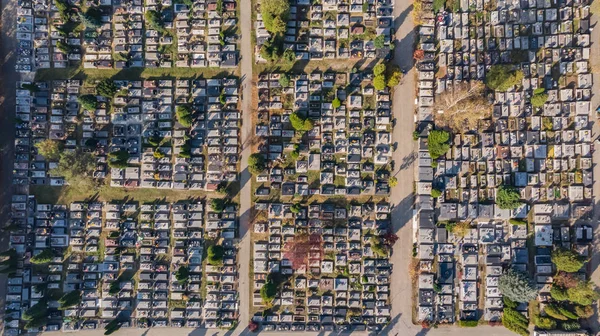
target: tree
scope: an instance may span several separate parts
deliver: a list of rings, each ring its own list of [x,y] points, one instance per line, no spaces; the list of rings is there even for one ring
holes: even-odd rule
[[[266,169],[264,156],[262,154],[258,153],[254,153],[249,156],[248,163],[248,167],[249,171],[253,174],[259,174],[263,172]]]
[[[374,40],[374,44],[375,48],[380,49],[384,48],[385,46],[385,36],[383,35],[378,35]]]
[[[391,88],[395,87],[399,84],[402,77],[402,73],[400,68],[396,65],[393,65],[387,68],[387,86]]]
[[[165,25],[161,15],[158,11],[154,10],[148,10],[145,14],[145,15],[146,22],[150,28],[157,31],[162,34],[166,32],[165,27]]]
[[[509,308],[513,308],[513,309],[517,307],[518,305],[518,303],[513,301],[507,297],[505,296],[502,297],[504,307]]]
[[[224,254],[224,250],[223,246],[219,245],[211,245],[208,249],[207,253],[208,257],[208,263],[211,265],[221,265],[223,260]]]
[[[63,176],[69,185],[77,190],[89,190],[95,187],[95,183],[92,174],[95,169],[96,159],[92,154],[79,149],[74,151],[65,151],[61,153],[57,168],[52,170],[51,173],[58,176]]]
[[[502,209],[514,209],[518,208],[521,204],[520,199],[520,193],[515,187],[502,185],[497,189],[496,200],[496,204]]]
[[[63,310],[70,307],[77,305],[82,302],[81,291],[77,290],[75,290],[65,294],[59,299],[60,307],[59,309]]]
[[[264,303],[268,305],[271,303],[277,294],[277,289],[278,291],[277,285],[270,281],[267,281],[260,290],[260,295]]]
[[[117,151],[109,153],[108,156],[108,165],[112,168],[117,168],[122,169],[126,168],[128,164],[129,154],[126,150],[122,149]]]
[[[295,203],[290,207],[290,211],[295,214],[298,214],[302,209],[302,207],[300,203]]]
[[[435,113],[435,122],[442,127],[448,127],[455,133],[462,133],[468,130],[478,129],[479,121],[490,117],[493,108],[491,103],[485,96],[485,85],[479,81],[471,81],[455,85],[452,90],[447,90],[436,97],[433,109],[435,111],[441,111],[444,113]]]
[[[498,287],[502,294],[511,300],[517,302],[529,302],[537,297],[537,290],[534,285],[526,274],[512,269],[510,269],[499,277]]]
[[[290,116],[290,122],[292,126],[295,130],[303,132],[305,131],[309,131],[313,129],[314,125],[313,121],[300,115],[298,112],[293,112]]]
[[[89,95],[83,95],[78,97],[79,102],[85,110],[91,111],[95,111],[97,107],[98,103],[96,96],[88,94]]]
[[[439,189],[435,188],[432,188],[431,192],[431,196],[434,198],[439,198],[443,193],[443,191]]]
[[[187,105],[178,105],[176,109],[176,116],[178,121],[182,126],[187,127],[191,127],[193,122],[193,114],[191,108]]]
[[[102,15],[102,11],[99,8],[95,7],[91,7],[85,12],[81,12],[79,13],[81,22],[83,23],[85,27],[91,29],[95,29],[93,30],[100,28],[102,24],[101,19]]]
[[[441,130],[431,130],[428,136],[428,148],[430,155],[433,160],[437,159],[448,151],[450,147],[449,143],[450,135],[447,131]]]
[[[38,154],[42,155],[46,160],[51,161],[57,161],[60,157],[63,147],[61,142],[51,139],[47,139],[34,144],[38,151]]]
[[[514,68],[514,67],[507,65],[493,65],[490,69],[486,75],[486,83],[489,88],[493,90],[502,91],[506,91],[512,87],[520,84],[524,76],[523,72]]]
[[[572,272],[576,272],[580,270],[584,264],[586,260],[582,256],[575,252],[571,250],[559,248],[552,251],[551,259],[558,271]]]
[[[569,301],[582,306],[588,306],[592,304],[596,299],[597,301],[600,296],[593,286],[591,282],[586,283],[582,282],[576,287],[567,289],[567,294],[569,298]]]
[[[308,260],[319,259],[323,258],[322,247],[322,239],[320,235],[316,234],[309,234],[305,232],[299,232],[290,240],[285,243],[283,248],[284,252],[284,257],[290,261],[294,270],[295,270],[308,265]]]
[[[534,325],[538,328],[546,330],[551,330],[556,328],[556,320],[553,319],[548,317],[544,317],[537,315],[535,315],[533,321],[534,319]]]
[[[46,317],[48,308],[47,304],[47,300],[43,297],[42,299],[32,306],[26,311],[23,314],[22,318],[26,321],[30,321]]]
[[[279,84],[283,87],[288,87],[290,84],[290,76],[287,74],[281,74],[279,80]]]
[[[98,83],[96,87],[96,92],[101,95],[107,98],[113,98],[116,93],[117,93],[118,89],[117,87],[111,79],[105,79]]]
[[[283,57],[282,55],[283,60],[289,63],[291,63],[295,61],[296,60],[296,56],[295,52],[291,49],[286,49],[283,53]]]
[[[336,109],[340,107],[341,106],[341,102],[339,98],[336,97],[332,102],[332,107]]]
[[[557,301],[567,301],[568,299],[568,295],[565,289],[555,284],[556,285],[553,285],[550,291],[550,294],[553,299]]]
[[[529,320],[524,315],[512,308],[504,308],[503,311],[502,324],[508,329],[520,335],[525,336],[529,336],[528,326]]]
[[[211,209],[215,212],[220,213],[224,210],[227,204],[227,203],[226,199],[224,199],[212,198],[210,202]]]
[[[379,91],[384,90],[386,86],[385,76],[383,75],[377,75],[373,80],[373,84],[375,89]]]
[[[179,267],[175,273],[175,277],[179,284],[186,284],[189,279],[189,268],[186,266],[183,265]]]
[[[580,318],[586,319],[594,315],[594,310],[592,306],[575,306],[575,314]]]
[[[388,185],[393,188],[393,187],[397,186],[398,182],[398,180],[395,176],[391,176],[393,177],[390,177],[388,181]]]
[[[271,33],[275,35],[282,34],[285,32],[290,10],[290,5],[289,0],[263,0],[260,7],[263,21],[266,29]]]
[[[380,63],[376,65],[375,65],[373,69],[373,73],[375,77],[376,76],[384,75],[386,70],[386,66],[385,63]]]
[[[34,264],[45,264],[50,262],[54,256],[54,253],[52,249],[48,248],[46,249],[34,256],[30,258],[30,262]]]
[[[531,98],[531,102],[532,106],[537,108],[540,107],[544,106],[548,98],[548,94],[546,93],[544,88],[539,88],[534,90],[534,94]]]
[[[554,284],[563,288],[572,288],[577,286],[580,282],[580,280],[572,273],[568,273],[563,271],[559,271],[553,278],[554,282]]]

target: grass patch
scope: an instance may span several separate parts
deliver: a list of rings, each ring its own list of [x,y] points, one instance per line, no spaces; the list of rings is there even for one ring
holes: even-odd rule
[[[181,78],[218,78],[229,77],[237,74],[238,70],[225,70],[221,68],[179,68],[175,67],[169,68],[138,68],[116,69],[84,69],[80,67],[78,68],[66,68],[62,69],[58,68],[40,69],[36,72],[35,81],[46,81],[60,79],[102,80],[108,78],[117,80],[136,79],[144,79],[157,77],[166,78],[164,77]]]

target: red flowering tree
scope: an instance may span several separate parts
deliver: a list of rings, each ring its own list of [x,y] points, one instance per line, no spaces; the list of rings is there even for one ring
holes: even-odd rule
[[[416,60],[420,60],[424,59],[424,51],[419,49],[414,51],[413,58]]]
[[[308,266],[310,260],[321,259],[323,258],[322,247],[322,237],[317,234],[309,234],[305,232],[301,232],[296,234],[293,239],[286,242],[284,246],[284,257],[292,262],[292,268],[296,270],[304,266]]]

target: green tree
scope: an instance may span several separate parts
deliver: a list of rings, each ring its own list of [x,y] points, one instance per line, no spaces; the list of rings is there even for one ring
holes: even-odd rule
[[[295,214],[299,213],[302,209],[302,207],[300,203],[295,203],[290,207],[290,211]]]
[[[592,306],[575,306],[575,314],[580,318],[586,319],[589,318],[594,315],[594,310]]]
[[[529,336],[528,326],[529,322],[525,316],[514,309],[510,308],[504,308],[503,313],[502,322],[505,327],[510,330],[520,335],[525,336]]]
[[[51,161],[56,161],[60,159],[60,156],[63,149],[62,143],[55,140],[47,139],[34,144],[38,151],[38,154],[42,155],[46,160]]]
[[[535,92],[531,98],[531,103],[533,107],[543,107],[546,102],[548,98],[548,95],[543,88],[539,88],[533,91]]]
[[[373,73],[375,77],[376,76],[384,75],[386,71],[386,67],[385,63],[380,63],[376,65],[375,65],[373,69]]]
[[[560,248],[553,251],[551,257],[554,264],[558,271],[572,272],[576,272],[580,270],[583,266],[585,262],[585,258],[580,255],[572,250],[564,249]]]
[[[86,110],[91,111],[95,111],[98,105],[98,101],[96,97],[96,96],[89,94],[87,95],[83,95],[78,97],[78,100],[82,107]]]
[[[523,72],[514,68],[514,67],[507,65],[493,65],[490,69],[486,76],[486,83],[489,88],[493,90],[502,91],[506,91],[512,87],[520,84],[524,76]]]
[[[290,76],[287,74],[281,74],[279,80],[279,84],[283,87],[288,87],[290,84]]]
[[[47,301],[44,297],[34,305],[30,307],[27,311],[24,312],[22,318],[26,321],[30,321],[46,317],[48,309]]]
[[[402,77],[402,73],[400,68],[396,65],[387,68],[387,86],[391,88],[395,87],[399,84]]]
[[[211,245],[208,249],[207,253],[208,257],[208,263],[215,266],[217,265],[221,265],[223,261],[224,255],[224,250],[223,246],[219,245]]]
[[[148,10],[145,14],[146,23],[147,23],[150,28],[157,31],[162,34],[166,32],[164,21],[163,21],[161,13],[155,10]]]
[[[373,82],[374,88],[379,91],[383,90],[385,89],[387,84],[386,83],[385,75],[378,75],[374,77]]]
[[[557,301],[567,301],[568,299],[568,295],[565,289],[560,287],[561,286],[553,285],[550,291],[550,294],[553,299]]]
[[[314,125],[313,121],[307,118],[305,118],[296,112],[293,112],[290,116],[290,122],[293,128],[298,131],[309,131],[313,129]]]
[[[564,321],[568,320],[568,318],[562,314],[557,305],[553,304],[549,304],[544,307],[544,312],[549,316],[557,320],[561,320]]]
[[[557,324],[555,320],[549,317],[544,317],[537,315],[535,315],[533,321],[534,319],[534,325],[538,328],[546,330],[550,330],[555,329]]]
[[[107,98],[113,98],[116,93],[117,93],[118,89],[117,87],[111,79],[105,79],[98,83],[96,87],[96,92],[101,95]]]
[[[375,48],[380,49],[384,48],[385,46],[385,36],[383,35],[378,35],[374,40],[374,44]]]
[[[213,198],[210,202],[211,209],[216,212],[219,213],[223,212],[227,204],[227,203],[226,199]]]
[[[283,53],[282,57],[284,61],[288,62],[289,63],[295,62],[296,58],[296,55],[294,51],[290,49],[286,49]]]
[[[128,165],[129,154],[126,150],[122,149],[117,151],[109,153],[107,162],[110,167],[113,168],[125,169]]]
[[[187,127],[191,127],[193,123],[193,116],[192,109],[187,105],[178,105],[176,109],[176,116],[178,121],[182,126]]]
[[[253,174],[259,174],[261,173],[266,169],[265,160],[263,155],[259,153],[255,153],[251,154],[248,160],[248,167],[249,171]]]
[[[183,265],[184,266],[180,266],[175,273],[175,277],[179,284],[186,284],[189,279],[189,269],[188,267]]]
[[[443,191],[439,189],[435,188],[432,188],[431,192],[431,196],[434,198],[439,198],[443,193]]]
[[[87,191],[95,187],[95,183],[93,178],[93,174],[96,164],[96,158],[91,154],[80,149],[73,151],[65,151],[61,153],[57,168],[52,170],[51,173],[58,176],[63,176],[70,186],[76,190],[85,190]]]
[[[393,177],[390,177],[388,181],[388,185],[393,188],[393,187],[397,186],[398,182],[398,180],[395,176],[391,176]]]
[[[81,291],[77,290],[75,290],[65,294],[59,299],[60,307],[59,309],[63,310],[70,307],[77,305],[82,302]]]
[[[81,12],[79,13],[81,22],[83,23],[85,27],[91,29],[95,29],[93,30],[100,28],[102,24],[101,19],[102,15],[102,11],[99,8],[95,7],[91,7],[85,12]]]
[[[34,264],[45,264],[50,262],[54,256],[53,250],[49,248],[46,249],[34,256],[30,258],[30,262]]]
[[[268,281],[268,282],[264,284],[262,288],[260,290],[260,295],[264,303],[268,305],[271,303],[277,294],[278,289],[276,285],[270,281]]]
[[[589,282],[585,283],[581,282],[577,287],[567,289],[567,294],[569,298],[569,301],[582,306],[589,306],[600,297],[598,293],[593,286],[593,284]]]
[[[502,297],[504,307],[509,308],[513,308],[513,309],[517,307],[518,305],[518,303],[512,300],[505,296]]]
[[[526,274],[512,269],[510,269],[499,277],[498,287],[504,296],[515,302],[529,302],[537,297],[537,290],[531,280]]]
[[[290,5],[289,0],[263,0],[260,7],[263,21],[265,26],[266,30],[275,35],[281,34],[285,33],[286,29],[286,22],[288,21],[290,9]]]
[[[520,199],[521,198],[520,194],[516,188],[509,186],[502,185],[497,189],[496,198],[496,204],[502,209],[514,209],[518,208],[521,204]]]
[[[332,107],[337,109],[338,108],[341,106],[341,102],[339,98],[336,97],[332,102]]]
[[[437,159],[443,155],[448,151],[450,147],[449,143],[450,137],[450,133],[446,131],[442,130],[431,130],[428,136],[428,148],[430,155],[433,160]]]

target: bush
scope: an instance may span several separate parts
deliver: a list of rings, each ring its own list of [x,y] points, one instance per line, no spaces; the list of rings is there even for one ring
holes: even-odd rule
[[[42,155],[46,160],[51,161],[56,161],[60,159],[60,155],[62,151],[62,143],[55,140],[47,139],[34,144],[38,151],[38,154]]]
[[[98,103],[96,96],[88,94],[89,95],[83,95],[78,98],[78,101],[85,110],[91,111],[95,111],[97,107]]]
[[[300,203],[295,203],[290,207],[290,211],[295,214],[299,213],[301,211],[302,207]]]
[[[99,82],[97,86],[96,87],[96,92],[101,95],[108,98],[112,98],[117,93],[118,89],[117,87],[112,80],[108,79],[102,80],[104,81]]]
[[[223,260],[224,254],[224,250],[223,246],[219,245],[211,245],[208,249],[207,253],[208,255],[208,263],[211,265],[221,265]]]
[[[509,223],[513,225],[526,225],[528,224],[527,221],[513,218],[511,218],[510,220],[509,218]]]
[[[450,137],[450,133],[446,131],[442,130],[432,130],[428,136],[428,148],[430,155],[433,160],[437,159],[443,155],[448,151],[450,147],[449,143]]]
[[[263,301],[267,305],[271,303],[277,294],[277,287],[273,282],[269,281],[268,282],[264,284],[262,288],[260,290],[260,295]]]
[[[560,248],[553,251],[551,257],[553,262],[555,266],[558,271],[572,272],[576,272],[580,270],[584,264],[585,260],[584,258],[574,251]]]
[[[434,198],[436,198],[440,197],[443,193],[443,191],[439,189],[435,188],[432,188],[431,192],[431,196]]]
[[[290,116],[290,122],[293,128],[298,131],[309,131],[313,129],[314,125],[313,121],[307,118],[305,118],[296,112],[293,112]]]
[[[332,107],[337,109],[338,108],[341,106],[341,102],[339,98],[336,97],[332,102]]]
[[[289,0],[263,0],[260,7],[263,20],[266,30],[275,35],[279,35],[285,33],[286,29],[286,24],[288,20],[290,9],[290,5]]]
[[[255,154],[251,154],[248,160],[248,167],[249,171],[253,174],[259,174],[263,172],[266,168],[264,156],[262,154],[258,153],[253,153]]]
[[[490,69],[486,76],[486,83],[489,88],[493,90],[506,91],[512,87],[520,84],[524,76],[523,71],[515,69],[511,66],[505,65],[493,65]]]
[[[578,322],[574,321],[567,321],[569,322],[565,322],[561,323],[561,329],[567,331],[575,331],[580,329],[581,327],[581,326]]]
[[[213,198],[212,200],[211,198],[210,205],[212,210],[219,213],[223,211],[225,208],[227,204],[226,200],[224,199]]]
[[[563,306],[558,305],[557,307],[560,313],[564,316],[570,319],[577,320],[578,318],[578,317],[575,313]]]
[[[588,306],[592,304],[596,300],[600,297],[594,288],[592,283],[585,283],[581,282],[577,287],[567,289],[567,294],[570,301],[576,304],[583,306]]]
[[[580,318],[586,319],[594,315],[594,311],[593,307],[589,306],[575,306],[575,314]]]
[[[390,177],[388,181],[388,185],[393,188],[393,187],[397,186],[398,182],[398,180],[395,176],[391,176],[393,177]]]
[[[514,209],[518,208],[521,204],[520,199],[520,193],[515,187],[502,185],[498,189],[496,195],[496,203],[500,209]]]
[[[529,336],[528,326],[529,322],[527,318],[523,315],[514,309],[510,308],[505,308],[503,311],[502,324],[508,329],[520,335],[525,336]]]
[[[538,315],[535,315],[533,321],[534,319],[534,325],[538,328],[542,329],[549,330],[555,329],[557,324],[555,320],[551,318],[547,317],[543,317]]]
[[[34,264],[44,264],[48,263],[53,259],[54,255],[54,253],[52,249],[48,248],[34,256],[30,258],[30,262]]]
[[[191,127],[193,122],[193,120],[192,111],[190,107],[186,105],[178,105],[176,109],[176,116],[178,121],[182,126],[187,127]]]
[[[529,302],[537,297],[537,290],[534,285],[526,274],[512,269],[510,269],[500,276],[499,280],[498,287],[502,294],[511,300],[517,302]]]
[[[477,327],[478,325],[478,321],[474,320],[459,320],[458,323],[459,326],[462,327]]]

